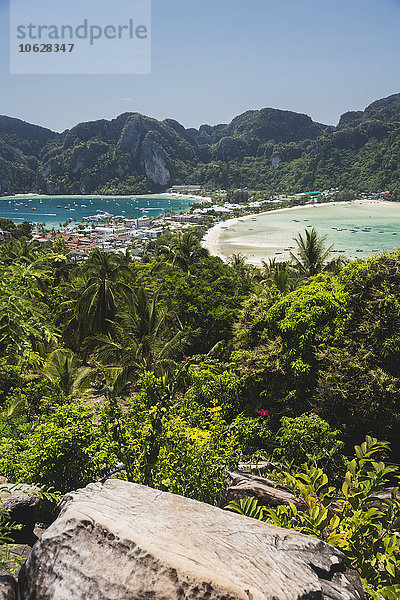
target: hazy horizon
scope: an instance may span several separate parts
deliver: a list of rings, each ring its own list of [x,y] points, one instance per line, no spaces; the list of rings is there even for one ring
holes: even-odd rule
[[[114,118],[123,112],[138,112],[160,120],[172,117],[187,128],[208,124],[227,123],[243,112],[267,107],[307,114],[315,121],[329,125],[336,125],[341,115],[350,110],[362,110],[372,102],[400,91],[398,80],[400,0],[354,0],[351,4],[342,0],[332,3],[321,3],[316,0],[273,2],[269,0],[251,0],[245,4],[234,1],[188,0],[152,1],[152,70],[150,75],[9,75],[9,0],[0,0],[0,69],[2,84],[0,113],[59,131],[68,129],[80,122]],[[109,3],[98,0],[99,11]],[[118,1],[114,8],[118,18]]]

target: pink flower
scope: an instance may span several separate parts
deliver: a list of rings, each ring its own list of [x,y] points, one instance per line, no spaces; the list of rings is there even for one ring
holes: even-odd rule
[[[254,367],[252,366],[248,367],[251,369],[254,369]]]
[[[183,359],[187,359],[187,356],[185,355],[183,355]]]
[[[258,411],[258,414],[262,416],[269,416],[269,414],[267,410],[266,409],[262,409]]]

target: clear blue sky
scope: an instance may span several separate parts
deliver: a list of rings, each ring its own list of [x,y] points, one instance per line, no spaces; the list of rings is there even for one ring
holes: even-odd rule
[[[272,107],[307,113],[315,120],[334,125],[344,111],[362,109],[374,100],[400,91],[400,0],[207,0],[152,0],[152,75],[96,76],[9,75],[9,0],[0,0],[0,113],[19,118],[60,131],[82,121],[114,117],[123,112],[136,111],[161,119],[168,117],[176,119],[187,127],[228,122],[235,116],[249,109]],[[70,0],[71,6],[79,0]]]

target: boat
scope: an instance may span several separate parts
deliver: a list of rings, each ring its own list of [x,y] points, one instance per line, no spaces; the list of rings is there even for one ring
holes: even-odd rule
[[[61,209],[62,207],[63,206],[59,205],[55,208]]]
[[[33,207],[30,209],[34,211],[37,209],[34,207]]]

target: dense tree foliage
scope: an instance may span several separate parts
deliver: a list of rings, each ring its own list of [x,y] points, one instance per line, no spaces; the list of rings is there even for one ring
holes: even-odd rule
[[[374,432],[395,442],[400,420],[400,251],[331,268],[323,241],[315,231],[297,236],[297,259],[286,263],[268,262],[260,268],[249,266],[239,254],[226,263],[205,253],[193,233],[164,238],[161,243],[150,245],[145,259],[96,250],[81,264],[70,258],[61,245],[39,245],[26,239],[11,239],[0,245],[0,474],[17,481],[34,482],[63,492],[106,476],[120,462],[123,466],[120,477],[215,504],[221,501],[226,471],[244,458],[262,457],[297,468],[304,462],[326,472],[336,481],[347,467],[344,454],[350,443]],[[394,456],[398,461],[399,447],[393,442]]]

